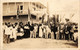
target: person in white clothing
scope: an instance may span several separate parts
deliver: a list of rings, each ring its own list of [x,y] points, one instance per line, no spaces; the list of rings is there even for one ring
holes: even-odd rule
[[[9,28],[10,30],[10,37],[12,40],[13,36],[13,30],[12,23]]]
[[[10,43],[10,36],[11,32],[10,31],[10,25],[8,25],[5,29],[5,34],[7,35],[6,39],[7,43]]]
[[[4,22],[2,27],[3,31],[3,43],[7,43],[7,37],[6,39],[7,35],[5,34],[5,30],[7,27],[6,23],[7,24],[6,22],[4,25]]]
[[[42,37],[43,36],[42,27],[41,25],[39,28],[39,37]]]
[[[12,31],[14,40],[15,41],[17,37],[17,28],[14,24],[13,26],[13,27]]]
[[[34,33],[33,34],[36,39],[36,35],[38,27],[36,24],[34,27],[34,31],[33,29]]]

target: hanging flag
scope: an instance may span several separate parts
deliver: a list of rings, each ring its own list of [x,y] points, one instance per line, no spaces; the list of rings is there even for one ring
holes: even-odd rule
[[[28,21],[30,21],[31,14],[30,13],[30,9],[28,7]]]
[[[19,5],[17,9],[17,14],[16,19],[19,19]]]
[[[49,6],[47,1],[47,21],[49,26],[49,21],[50,23],[49,18]]]
[[[30,4],[29,2],[28,11],[28,20],[29,22],[31,17],[30,8]]]

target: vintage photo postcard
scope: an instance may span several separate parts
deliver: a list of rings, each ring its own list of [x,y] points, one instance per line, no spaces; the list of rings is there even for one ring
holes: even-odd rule
[[[0,44],[1,50],[26,50],[24,49],[29,50],[27,49],[32,50],[37,50],[41,49],[46,50],[57,50],[55,49],[60,50],[60,49],[62,50],[66,49],[67,50],[71,49],[74,50],[78,50],[79,48],[79,38],[80,40],[79,35],[79,0],[2,0],[1,3],[0,7],[1,7],[0,11],[1,13],[0,20],[0,24],[1,28],[0,26],[1,31],[0,32],[1,32],[0,37],[1,37],[0,40],[1,43]]]

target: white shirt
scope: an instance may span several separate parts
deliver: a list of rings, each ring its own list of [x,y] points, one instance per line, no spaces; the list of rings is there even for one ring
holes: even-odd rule
[[[29,27],[28,26],[24,26],[25,29],[29,29]]]
[[[6,27],[5,29],[5,33],[6,35],[10,35],[11,33],[11,31],[9,27]]]
[[[34,29],[36,32],[38,27],[36,25],[35,27],[34,25]]]

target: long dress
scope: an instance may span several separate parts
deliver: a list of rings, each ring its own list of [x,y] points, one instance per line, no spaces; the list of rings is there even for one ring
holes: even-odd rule
[[[42,31],[42,27],[40,25],[39,32],[39,37],[42,37],[43,35]]]
[[[13,38],[16,39],[17,37],[17,27],[16,27],[14,28],[13,28],[12,32],[13,30]]]
[[[10,27],[6,27],[5,31],[6,37],[6,42],[9,43],[10,41],[10,36],[12,31],[10,31]]]
[[[12,26],[8,28],[10,29],[9,33],[10,31],[10,38],[13,38],[13,27]]]
[[[37,29],[39,27],[35,26],[33,32],[34,30],[34,36],[36,39]]]

